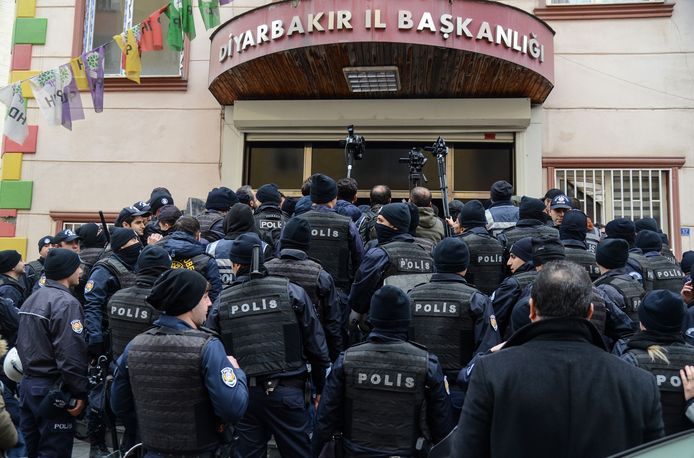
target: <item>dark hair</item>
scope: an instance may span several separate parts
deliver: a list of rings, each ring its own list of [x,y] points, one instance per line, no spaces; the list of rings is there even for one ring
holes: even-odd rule
[[[123,223],[128,223],[126,224],[131,225],[135,218],[144,218],[144,216],[142,215],[137,215],[129,214],[123,218],[122,219],[120,222],[121,224],[121,228]]]
[[[235,191],[235,195],[239,196],[239,200],[241,200],[240,196],[242,195],[246,197],[248,201],[249,202],[243,202],[249,204],[254,201],[255,197],[251,186],[249,185],[244,185],[240,187]]]
[[[303,183],[301,187],[301,192],[302,196],[308,196],[310,195],[311,185],[311,177],[308,177]]]
[[[371,189],[370,196],[370,201],[371,205],[377,205],[375,204],[385,205],[391,202],[391,192],[390,188],[386,185],[376,185]]]
[[[358,190],[358,185],[357,181],[353,178],[343,178],[337,181],[337,198],[348,202],[352,202],[356,195]]]
[[[432,196],[430,190],[424,187],[416,187],[411,190],[410,197],[410,201],[418,207],[429,207],[431,204]]]
[[[577,264],[564,260],[556,260],[543,265],[532,288],[531,296],[534,302],[538,315],[544,318],[555,317],[576,317],[587,318],[588,311],[592,300],[593,286],[586,270]]]
[[[187,216],[181,216],[176,222],[174,226],[174,231],[181,231],[186,233],[190,235],[195,235],[201,228],[199,221],[195,218],[191,216],[185,215]]]

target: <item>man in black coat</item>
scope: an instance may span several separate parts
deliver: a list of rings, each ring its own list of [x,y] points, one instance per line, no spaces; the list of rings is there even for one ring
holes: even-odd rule
[[[563,260],[547,263],[538,275],[530,301],[530,315],[533,323],[522,328],[507,341],[502,350],[480,358],[474,368],[455,438],[453,456],[486,457],[607,456],[658,438],[664,434],[658,390],[655,378],[644,371],[629,367],[606,352],[600,334],[588,320],[592,314],[592,286],[586,270],[575,264]]]

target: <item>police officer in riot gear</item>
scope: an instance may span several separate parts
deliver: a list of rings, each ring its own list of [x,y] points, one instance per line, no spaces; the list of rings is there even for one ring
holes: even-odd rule
[[[73,250],[55,248],[48,253],[44,264],[46,278],[45,287],[41,288],[26,301],[19,313],[19,325],[17,341],[17,349],[24,375],[20,387],[21,411],[21,428],[27,443],[28,456],[69,458],[72,454],[74,419],[84,408],[88,390],[87,367],[87,350],[84,338],[83,317],[81,306],[69,290],[78,284],[80,276],[80,258]],[[42,414],[41,406],[48,392],[55,389],[61,384],[66,404],[65,410],[59,409],[49,418]]]
[[[521,297],[526,287],[534,281],[537,273],[532,262],[532,237],[526,237],[516,241],[510,248],[507,265],[512,273],[512,275],[504,280],[494,292],[491,296],[493,310],[498,324],[500,335],[507,336],[511,334],[509,326],[511,315],[515,305]]]
[[[54,247],[53,237],[49,235],[41,237],[38,243],[39,258],[25,264],[25,270],[27,281],[27,291],[30,293],[34,291],[38,287],[43,275],[45,258],[49,250]]]
[[[595,260],[595,256],[588,248],[586,242],[587,222],[587,218],[585,214],[579,210],[570,210],[565,213],[559,229],[560,239],[565,249],[566,259],[575,263],[581,266],[586,270],[593,281],[601,275]]]
[[[222,344],[215,335],[202,328],[210,303],[208,295],[208,283],[200,273],[186,269],[168,270],[156,280],[147,301],[162,312],[154,327],[134,338],[128,345],[118,362],[112,389],[111,405],[114,412],[121,417],[136,413],[146,457],[176,456],[214,457],[223,441],[222,432],[244,415],[248,402],[247,378],[232,355],[228,357]],[[225,452],[219,456],[230,456]]]
[[[655,219],[651,217],[646,217],[635,221],[634,223],[637,234],[643,230],[650,230],[657,233],[660,237],[662,242],[661,254],[673,263],[677,263],[676,258],[670,247],[667,235],[663,233]]]
[[[311,230],[310,224],[306,220],[298,218],[292,218],[284,227],[280,241],[280,247],[279,258],[272,259],[264,264],[270,275],[286,277],[292,282],[302,287],[307,293],[315,307],[324,331],[331,361],[334,361],[343,349],[342,334],[342,310],[332,277],[322,267],[319,263],[309,258],[307,254],[310,248]]]
[[[646,294],[638,311],[640,323],[640,331],[630,337],[626,344],[626,351],[621,358],[650,372],[655,376],[659,390],[666,435],[673,434],[693,427],[685,415],[685,402],[679,370],[694,363],[694,346],[685,343],[681,331],[685,313],[685,307],[680,295],[664,290],[656,290]]]
[[[26,288],[25,268],[21,258],[21,254],[15,250],[2,250],[0,253],[0,297],[4,298],[11,301],[15,307],[20,308],[25,300],[29,295]]]
[[[427,443],[434,444],[447,435],[454,426],[449,397],[446,392],[443,372],[436,356],[420,345],[406,341],[412,317],[410,298],[399,288],[387,285],[376,292],[371,300],[369,318],[374,328],[365,342],[350,347],[333,365],[319,408],[313,436],[313,456],[317,457],[335,432],[342,431],[343,440],[335,446],[342,448],[346,456],[388,457],[393,456],[426,456]],[[337,450],[336,456],[342,456]]]
[[[319,401],[325,380],[325,372],[330,362],[324,334],[310,298],[302,288],[283,277],[269,276],[262,264],[259,236],[251,233],[241,235],[233,241],[230,254],[236,281],[223,291],[208,317],[208,326],[221,334],[221,338],[228,353],[235,355],[249,378],[250,400],[247,413],[237,426],[240,456],[251,458],[265,457],[267,453],[267,442],[273,434],[282,456],[310,456],[310,423],[308,405],[308,384],[307,361],[311,364],[311,379]],[[253,256],[259,257],[254,263]]]
[[[470,262],[465,276],[466,280],[477,288],[486,295],[490,295],[503,279],[504,274],[503,267],[503,259],[504,247],[499,241],[490,236],[486,228],[485,209],[479,200],[472,200],[463,206],[459,215],[459,224],[463,231],[461,237],[468,246],[470,255]]]
[[[79,255],[82,262],[82,276],[80,280],[80,284],[75,288],[75,294],[81,304],[85,304],[84,293],[84,289],[88,280],[92,268],[103,255],[105,251],[105,247],[107,243],[106,237],[101,226],[94,223],[87,223],[82,225],[77,229],[77,233],[81,238]]]
[[[413,340],[425,346],[427,350],[438,357],[449,383],[455,419],[459,416],[464,397],[456,383],[458,372],[467,365],[474,353],[485,352],[501,342],[496,320],[489,298],[466,282],[466,274],[470,261],[470,253],[466,244],[461,238],[445,238],[435,246],[433,254],[435,270],[429,283],[414,287],[408,294],[412,300],[412,319],[409,336]]]
[[[528,196],[523,196],[519,208],[519,220],[515,226],[502,232],[497,237],[504,245],[507,251],[509,250],[514,243],[522,238],[529,237],[540,237],[544,236],[555,237],[559,237],[558,229],[546,226],[544,222],[546,217],[542,201]]]
[[[281,196],[277,185],[272,183],[260,186],[256,192],[256,199],[258,206],[254,213],[255,224],[262,240],[269,244],[273,253],[275,253],[283,227],[287,219],[280,207]]]
[[[233,205],[239,202],[236,195],[231,189],[224,187],[218,188],[213,188],[208,194],[205,204],[205,211],[195,217],[200,225],[201,237],[209,242],[213,242],[224,237],[223,225],[224,217]]]
[[[645,288],[648,276],[648,269],[644,267],[647,262],[644,257],[640,249],[634,247],[636,234],[635,231],[635,224],[630,220],[626,218],[617,218],[607,223],[605,227],[606,238],[611,239],[624,239],[629,245],[629,258],[627,261],[627,265],[630,271],[630,274],[641,281]]]
[[[164,207],[174,206],[174,200],[169,191],[165,188],[160,187],[153,190],[147,203],[150,207],[152,217],[145,227],[144,234],[144,238],[149,242],[151,234],[155,236],[156,239],[164,236],[162,229],[159,222],[160,213]]]
[[[417,284],[428,281],[433,271],[433,260],[426,250],[414,242],[414,238],[407,232],[410,225],[410,213],[406,204],[400,203],[393,203],[382,207],[377,218],[376,230],[378,235],[379,246],[370,249],[366,254],[358,271],[349,296],[349,307],[358,314],[364,314],[368,312],[371,298],[374,292],[384,284],[391,284],[397,286],[406,291]]]
[[[685,276],[679,265],[674,264],[661,254],[662,244],[660,237],[657,233],[649,230],[642,230],[636,235],[635,246],[643,252],[643,257],[639,257],[638,259],[643,269],[647,272],[644,278],[644,290],[649,291],[660,289],[665,289],[675,293],[679,293],[684,282]]]
[[[596,259],[601,275],[593,284],[606,295],[623,311],[632,319],[635,331],[638,327],[638,309],[645,292],[639,280],[630,275],[626,262],[628,258],[628,243],[620,239],[605,239],[597,246]]]

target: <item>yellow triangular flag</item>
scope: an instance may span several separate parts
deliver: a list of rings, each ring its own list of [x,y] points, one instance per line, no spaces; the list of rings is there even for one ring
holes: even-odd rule
[[[125,66],[126,78],[127,78],[140,84],[141,63],[137,40],[134,33],[133,29],[129,29],[125,38],[123,35],[114,35],[114,40],[118,45],[122,52],[125,62]]]
[[[84,90],[85,91],[89,89],[88,81],[87,80],[83,61],[80,56],[71,60],[70,62],[73,74],[77,87],[80,91]]]

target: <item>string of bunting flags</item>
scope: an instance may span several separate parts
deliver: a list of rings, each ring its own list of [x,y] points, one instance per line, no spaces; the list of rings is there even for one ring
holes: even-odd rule
[[[142,69],[141,56],[143,52],[159,51],[164,49],[164,36],[160,18],[163,13],[168,17],[168,29],[166,33],[166,44],[172,49],[179,52],[184,50],[184,35],[191,41],[196,35],[193,14],[192,0],[171,0],[167,4],[155,11],[141,22],[121,34],[113,36],[113,41],[101,45],[74,58],[68,63],[41,73],[31,78],[15,82],[0,89],[0,100],[7,108],[3,129],[3,134],[16,143],[23,144],[30,133],[27,121],[27,105],[21,89],[21,84],[28,80],[42,115],[51,125],[60,125],[72,131],[72,122],[85,119],[81,96],[77,84],[78,80],[86,81],[92,98],[94,111],[98,113],[103,112],[105,64],[105,47],[115,44],[120,48],[122,57],[122,67],[127,78],[139,84]],[[231,3],[231,0],[199,0],[199,9],[206,31],[220,24],[219,6]]]

